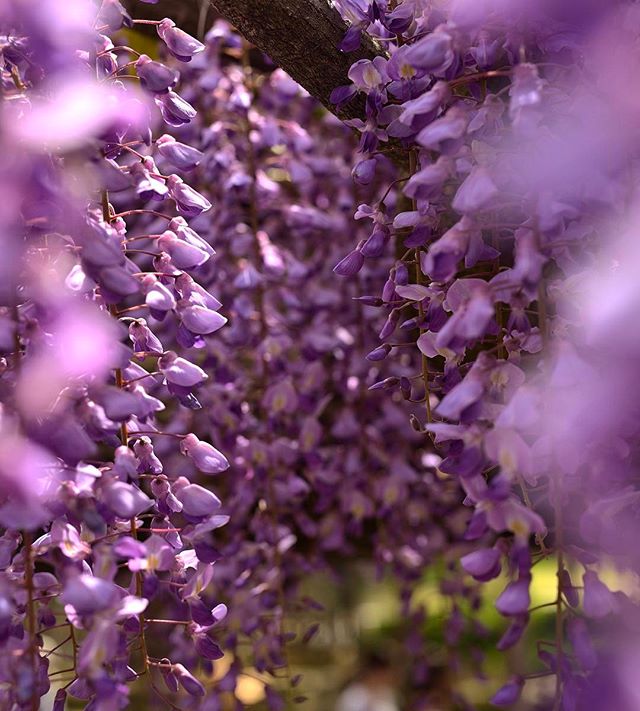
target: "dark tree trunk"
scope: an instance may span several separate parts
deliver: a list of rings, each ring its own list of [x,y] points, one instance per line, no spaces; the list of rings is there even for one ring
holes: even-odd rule
[[[259,48],[328,109],[343,119],[363,118],[364,106],[362,101],[355,100],[338,110],[329,101],[330,93],[335,87],[349,83],[347,73],[352,63],[360,58],[372,59],[380,53],[374,42],[365,36],[359,49],[346,55],[337,48],[348,28],[337,10],[330,5],[328,0],[212,0],[212,6],[248,40]],[[193,34],[210,26],[214,15],[211,11],[201,12],[202,4],[199,0],[161,0],[157,5],[149,5],[136,0],[130,0],[126,3],[135,17],[157,19],[167,16],[175,20],[180,27]]]
[[[380,52],[368,37],[364,37],[360,49],[347,54],[340,51],[338,47],[348,27],[336,9],[329,5],[328,0],[212,0],[214,7],[238,29],[247,39],[265,52],[279,66],[331,111],[343,119],[362,117],[364,110],[363,103],[353,102],[338,110],[329,101],[330,92],[338,86],[349,83],[347,73],[352,63],[360,58],[372,59]]]

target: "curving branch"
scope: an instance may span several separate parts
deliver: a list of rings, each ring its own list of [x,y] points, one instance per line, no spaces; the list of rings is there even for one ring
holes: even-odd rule
[[[370,38],[365,37],[359,50],[346,54],[340,51],[338,47],[348,27],[336,9],[325,0],[212,0],[213,6],[241,32],[247,39],[265,52],[271,59],[326,107],[343,119],[361,117],[364,112],[363,106],[354,102],[337,111],[329,101],[330,92],[337,86],[348,83],[347,74],[352,63],[360,58],[372,59],[381,52]]]
[[[352,63],[360,58],[372,59],[382,52],[369,37],[364,36],[360,49],[346,54],[337,49],[348,27],[337,10],[329,4],[329,0],[211,0],[212,7],[233,25],[246,39],[259,48],[329,110],[342,119],[362,118],[364,114],[364,102],[356,100],[337,110],[329,101],[330,92],[336,87],[348,83],[347,73]],[[194,33],[209,27],[215,16],[200,0],[163,0],[152,6],[136,0],[130,0],[126,5],[141,17],[160,18],[166,16],[172,17],[184,30]]]

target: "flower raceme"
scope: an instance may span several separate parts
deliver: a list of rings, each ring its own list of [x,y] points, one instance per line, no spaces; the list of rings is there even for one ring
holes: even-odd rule
[[[12,467],[0,462],[0,519],[5,531],[1,574],[5,613],[17,623],[2,636],[2,647],[16,662],[1,669],[0,706],[33,710],[55,682],[55,709],[64,709],[67,697],[82,699],[95,708],[125,708],[129,698],[128,682],[146,674],[152,677],[170,672],[188,695],[205,693],[177,648],[162,650],[179,658],[158,660],[146,611],[154,601],[175,614],[177,631],[190,609],[197,609],[194,631],[184,635],[207,661],[221,656],[211,633],[218,603],[204,597],[210,567],[213,532],[227,522],[216,494],[183,476],[165,473],[168,450],[158,440],[171,441],[204,473],[220,473],[230,466],[222,452],[193,435],[162,430],[157,414],[168,414],[168,430],[179,423],[181,409],[199,407],[195,393],[208,377],[192,347],[226,324],[220,302],[187,273],[207,263],[214,251],[186,221],[211,209],[209,200],[177,175],[161,172],[156,161],[182,172],[195,170],[204,154],[165,133],[154,142],[151,130],[163,117],[171,127],[192,121],[196,111],[176,93],[178,69],[118,44],[118,29],[135,23],[117,0],[102,2],[98,16],[84,0],[63,5],[49,0],[35,8],[31,3],[7,2],[0,11],[3,34],[3,112],[11,129],[0,139],[8,162],[0,171],[3,186],[24,197],[2,213],[3,245],[14,274],[2,289],[2,443],[15,459]],[[173,56],[187,63],[205,47],[166,19],[157,23],[158,33]],[[49,670],[50,654],[43,651],[43,635],[62,628],[70,634],[55,648],[75,662],[64,672]],[[140,232],[140,215],[157,214],[165,226],[149,237]],[[13,175],[9,164],[19,155],[21,168]],[[153,120],[151,96],[161,110]],[[47,23],[36,22],[36,13],[47,17]],[[21,559],[19,576],[10,572]]]
[[[217,474],[229,468],[229,463],[222,453],[210,444],[202,441],[197,438],[195,434],[190,433],[181,441],[180,448],[182,453],[191,458],[198,469],[203,472],[213,474]]]
[[[350,134],[279,70],[253,67],[244,43],[225,23],[217,23],[200,43],[167,18],[155,23],[161,51],[154,59],[118,42],[137,24],[117,0],[105,0],[97,13],[83,0],[65,6],[46,0],[37,7],[10,1],[0,11],[3,65],[3,258],[0,268],[0,389],[2,400],[0,471],[1,643],[12,665],[0,665],[0,706],[30,709],[54,685],[56,711],[72,696],[96,708],[125,708],[132,699],[129,682],[145,677],[153,695],[182,694],[218,709],[221,693],[233,693],[241,667],[235,661],[217,688],[205,683],[221,650],[244,653],[250,641],[252,667],[274,676],[265,693],[273,710],[297,696],[295,677],[287,676],[287,610],[318,611],[316,602],[297,593],[303,577],[368,552],[380,571],[390,570],[400,584],[403,615],[412,623],[404,644],[410,680],[408,707],[417,709],[431,659],[419,631],[430,612],[411,595],[425,567],[447,568],[439,585],[451,611],[444,623],[451,669],[476,674],[459,644],[484,634],[474,617],[490,581],[502,576],[494,604],[506,623],[497,649],[513,648],[542,611],[554,610],[555,638],[541,642],[542,671],[519,668],[496,683],[492,704],[510,706],[544,675],[556,677],[550,708],[603,708],[628,681],[625,664],[603,685],[604,657],[616,640],[592,640],[597,621],[638,618],[632,601],[608,588],[598,565],[607,558],[636,571],[639,559],[631,544],[637,495],[634,471],[637,410],[631,370],[637,346],[628,327],[634,295],[633,246],[624,240],[609,255],[602,237],[610,223],[618,233],[635,190],[635,105],[628,99],[637,60],[629,31],[639,20],[631,3],[587,8],[456,2],[435,10],[426,1],[336,0],[350,25],[341,49],[350,51],[366,31],[378,38],[379,58],[354,62],[347,86],[335,88],[336,104],[366,95],[359,153]],[[540,610],[531,607],[536,564],[554,558],[558,585]],[[60,629],[69,632],[60,652],[77,662],[60,676],[41,637]],[[408,150],[399,173],[385,151],[390,140]],[[576,300],[575,292],[599,282],[597,302]],[[602,273],[592,267],[603,253],[610,259]]]
[[[590,3],[581,16],[572,2],[561,12],[543,3],[520,8],[508,3],[454,3],[435,12],[427,2],[335,2],[350,25],[342,50],[354,49],[356,36],[367,30],[384,48],[375,60],[357,60],[349,71],[350,84],[335,89],[331,100],[342,106],[360,93],[366,99],[366,120],[353,124],[363,135],[354,177],[359,184],[375,185],[386,142],[400,139],[409,156],[401,182],[381,186],[379,196],[354,215],[385,213],[385,224],[392,225],[387,240],[371,251],[358,244],[336,263],[335,273],[357,284],[378,268],[389,273],[368,303],[382,311],[379,343],[366,357],[372,362],[397,363],[396,371],[372,384],[372,389],[424,405],[422,413],[410,412],[413,428],[428,435],[424,447],[440,458],[439,470],[457,480],[473,512],[461,541],[460,567],[478,582],[495,579],[505,561],[510,580],[494,602],[498,611],[512,622],[497,648],[506,650],[519,640],[530,618],[531,552],[539,560],[555,556],[558,588],[543,610],[555,610],[555,637],[539,655],[548,675],[557,677],[553,697],[541,702],[556,711],[607,705],[606,694],[623,683],[617,676],[600,695],[597,664],[589,650],[590,629],[578,616],[613,619],[622,604],[636,618],[635,606],[621,593],[613,593],[598,576],[597,567],[611,556],[621,568],[638,569],[632,557],[594,531],[595,511],[610,510],[609,490],[624,512],[638,491],[633,475],[636,447],[637,407],[622,406],[626,424],[603,404],[618,392],[620,404],[632,402],[619,388],[626,375],[621,354],[619,377],[607,376],[606,397],[595,364],[611,363],[595,340],[581,338],[591,319],[572,291],[586,277],[581,260],[596,263],[607,253],[608,224],[622,225],[633,216],[613,194],[635,189],[636,182],[629,172],[638,148],[623,127],[615,151],[602,118],[618,113],[624,126],[636,115],[619,89],[592,95],[593,77],[624,76],[638,58],[625,39],[629,21],[637,30],[638,16],[632,3]],[[499,707],[514,704],[539,675],[520,669],[490,700]],[[604,141],[615,154],[616,178],[592,152]],[[584,594],[581,599],[567,579],[569,567],[583,567]],[[625,240],[608,267],[634,259],[635,250]],[[578,132],[569,127],[582,124],[585,91],[590,97],[589,115],[599,116]],[[600,54],[606,40],[622,47],[615,60]],[[614,319],[625,310],[623,295],[609,314]],[[598,194],[598,211],[587,205],[584,196]],[[407,370],[412,344],[419,353],[412,370]],[[555,39],[571,35],[559,55]],[[584,67],[581,57],[599,56]],[[622,448],[610,457],[611,441]],[[583,160],[585,139],[592,148]]]

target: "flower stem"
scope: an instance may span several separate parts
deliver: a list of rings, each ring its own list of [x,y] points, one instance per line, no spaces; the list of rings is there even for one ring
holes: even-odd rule
[[[144,672],[146,673],[149,669],[147,648],[144,627],[145,623],[144,614],[140,612],[139,621],[139,630],[140,648],[143,661]],[[112,220],[107,191],[102,191],[103,219],[108,222]],[[135,572],[136,595],[142,598],[143,588],[143,578],[141,572]],[[126,422],[123,422],[120,427],[120,438],[123,446],[128,446],[129,435]],[[122,369],[116,367],[115,374],[116,387],[123,389],[125,385]],[[131,518],[131,536],[137,540],[138,538],[135,516]],[[112,305],[110,310],[114,318],[118,319],[118,310],[116,305]]]
[[[429,372],[429,365],[427,356],[421,353],[421,371],[425,392],[425,406],[427,423],[433,422],[430,399]],[[417,284],[423,284],[423,277],[420,262],[420,247],[415,247],[415,275]],[[409,152],[409,170],[412,175],[417,171],[417,157],[414,149]],[[424,309],[422,301],[418,301],[418,307],[420,322],[419,332],[421,337],[426,331],[422,328],[422,323],[424,316]],[[412,206],[415,211],[416,208],[416,201],[412,199]]]
[[[562,704],[562,664],[563,654],[564,632],[562,589],[562,575],[564,568],[562,529],[562,504],[560,496],[560,488],[557,481],[554,493],[554,509],[556,546],[557,556],[557,585],[555,631],[555,644],[557,657],[556,670],[556,681],[554,705],[554,711],[560,711]]]
[[[36,620],[33,575],[33,562],[32,539],[31,532],[23,531],[23,537],[25,564],[25,587],[27,595],[27,606],[26,613],[29,638],[28,653],[29,653],[33,676],[30,703],[31,707],[31,711],[38,711],[40,705],[39,701],[37,680],[38,678],[38,647],[36,635]]]

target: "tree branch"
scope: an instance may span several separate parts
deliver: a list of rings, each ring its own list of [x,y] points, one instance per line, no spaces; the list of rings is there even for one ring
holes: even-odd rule
[[[250,41],[265,52],[272,60],[326,107],[343,119],[362,117],[364,113],[364,105],[356,101],[338,110],[329,101],[330,92],[338,86],[349,83],[347,73],[352,63],[359,59],[372,59],[380,53],[371,39],[364,36],[360,50],[346,54],[337,49],[348,28],[338,11],[325,0],[212,0],[213,6]]]
[[[330,93],[335,87],[349,83],[347,73],[352,63],[360,59],[372,59],[382,52],[368,36],[364,35],[360,49],[346,54],[337,49],[348,27],[338,11],[329,4],[329,0],[211,0],[212,6],[248,40],[259,48],[329,110],[342,119],[364,118],[364,103],[361,97],[338,109],[329,102]],[[129,0],[127,5],[136,16],[154,19],[169,16],[187,31],[195,34],[203,23],[200,0],[185,0],[179,3],[174,0],[161,0],[155,5],[148,5],[136,0]],[[210,11],[204,23],[208,29],[213,19]]]

